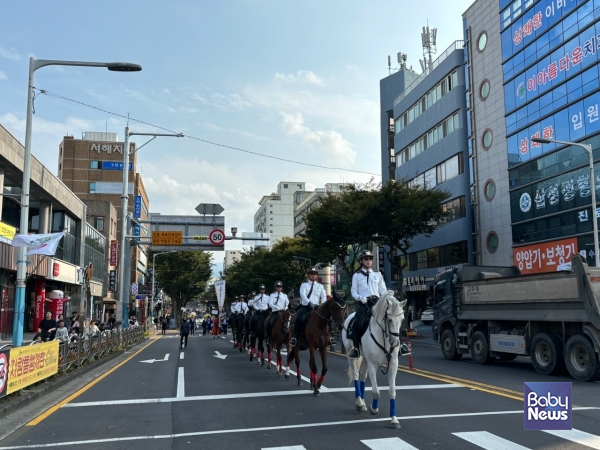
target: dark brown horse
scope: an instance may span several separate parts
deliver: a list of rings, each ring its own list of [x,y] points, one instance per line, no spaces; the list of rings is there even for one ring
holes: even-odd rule
[[[275,347],[277,354],[276,353],[277,372],[280,377],[283,375],[282,366],[282,360],[281,349],[284,344],[286,346],[287,354],[290,355],[290,347],[289,343],[291,338],[291,319],[293,315],[289,309],[287,309],[280,313],[275,323],[271,332],[271,339],[267,344],[268,360],[267,365],[267,369],[271,369],[271,359],[273,347]],[[286,378],[289,378],[289,355],[287,361]],[[266,329],[269,318],[267,318],[264,325]]]
[[[298,337],[298,343],[294,347],[292,352],[294,356],[296,366],[298,386],[302,386],[300,371],[300,350],[304,350],[308,348],[310,355],[309,359],[310,377],[311,382],[310,387],[313,391],[314,395],[321,395],[319,391],[327,371],[327,353],[331,335],[330,330],[330,321],[332,318],[339,329],[343,326],[346,308],[345,298],[341,298],[334,292],[334,296],[329,298],[320,306],[316,309],[310,312],[306,325],[299,330]],[[321,355],[322,368],[320,377],[317,379],[316,353],[318,349]],[[292,354],[288,353],[287,364],[289,368]],[[297,314],[291,319],[295,321]]]

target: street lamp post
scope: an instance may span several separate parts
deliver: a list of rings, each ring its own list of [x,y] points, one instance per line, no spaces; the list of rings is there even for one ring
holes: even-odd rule
[[[552,143],[575,146],[582,148],[588,153],[591,185],[592,216],[594,240],[594,259],[596,268],[600,268],[600,249],[598,233],[598,229],[596,209],[595,175],[594,166],[593,150],[591,145],[567,141],[539,138],[532,138],[532,141],[538,143]]]
[[[166,252],[162,252],[153,254],[152,271],[152,289],[151,302],[152,314],[152,318],[154,317],[154,313],[155,293],[155,260],[157,256],[164,254],[170,253],[174,253],[177,251],[168,251]]]
[[[114,62],[115,63],[52,60],[44,60],[31,57],[29,67],[25,144],[21,201],[21,212],[19,232],[25,235],[28,231],[29,202],[30,190],[31,162],[31,142],[33,107],[34,72],[43,67],[51,65],[92,67],[104,67],[111,71],[131,72],[143,70],[140,65],[130,63]],[[25,303],[26,277],[26,247],[17,247],[17,273],[13,333],[13,345],[21,347],[23,336],[23,324]]]

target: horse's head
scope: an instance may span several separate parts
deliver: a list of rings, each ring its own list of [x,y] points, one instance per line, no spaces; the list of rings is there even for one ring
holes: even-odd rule
[[[291,317],[292,317],[291,313],[289,309],[287,309],[282,313],[281,317],[283,324],[284,334],[286,334],[290,332],[291,328]]]
[[[381,298],[379,302],[383,302],[384,311],[384,315],[383,319],[386,323],[385,327],[389,330],[388,335],[388,341],[392,349],[400,345],[401,341],[401,325],[404,318],[404,307],[408,300],[398,301],[395,297],[393,291],[388,290]]]
[[[347,295],[343,296],[344,297],[339,296],[335,290],[333,290],[333,299],[332,297],[333,305],[331,315],[333,320],[337,326],[338,330],[342,330],[346,315],[346,299]]]

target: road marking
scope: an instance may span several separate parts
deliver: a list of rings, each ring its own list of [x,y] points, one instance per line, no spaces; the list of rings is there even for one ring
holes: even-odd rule
[[[145,363],[151,363],[164,361],[168,361],[170,354],[167,353],[164,358],[165,359],[159,360],[155,359],[147,360],[140,361],[140,362]]]
[[[277,426],[249,428],[215,430],[159,435],[149,435],[87,440],[83,440],[18,446],[0,447],[0,450],[15,450],[35,448],[55,448],[59,446],[69,446],[116,442],[149,440],[164,439],[186,438],[195,436],[222,435],[233,433],[240,433],[308,428],[327,427],[345,425],[353,425],[357,424],[364,425],[371,423],[386,421],[390,421],[389,417],[384,418],[368,419],[316,423],[296,424]],[[496,416],[518,414],[523,414],[523,409],[509,411],[495,411],[468,413],[458,413],[434,415],[425,415],[397,417],[399,421],[406,420],[438,419],[466,417]],[[600,407],[579,407],[571,410],[599,410]]]
[[[261,448],[261,450],[305,450],[307,449],[303,446],[302,445],[298,446],[294,446],[278,447]]]
[[[217,354],[213,356],[223,360],[229,355],[223,355],[219,352],[217,351],[213,351]]]
[[[180,352],[180,360],[183,360],[184,358],[184,352]]]
[[[309,395],[313,395],[313,391],[307,390],[291,390],[289,391],[257,392],[253,393],[225,394],[217,395],[195,396],[190,396],[182,398],[164,398],[134,399],[107,401],[70,403],[63,406],[65,408],[100,406],[129,405],[134,404],[163,403],[167,403],[183,401],[199,401],[214,400],[267,397],[280,396]],[[464,386],[447,384],[438,384],[436,385],[412,385],[396,386],[396,390],[434,389],[461,388]],[[347,388],[328,388],[321,393],[332,393],[355,392],[355,387],[349,387]],[[379,386],[380,391],[388,391],[390,386]],[[366,387],[365,391],[372,391],[372,387]]]
[[[419,450],[413,446],[398,438],[381,438],[383,439],[362,440],[360,441],[368,447],[373,450]]]
[[[55,412],[63,406],[79,396],[95,385],[103,379],[134,358],[140,353],[148,347],[159,340],[161,338],[157,338],[152,340],[146,345],[114,367],[101,375],[79,390],[38,416],[25,425],[28,426],[35,426]]]
[[[185,390],[184,371],[184,367],[179,367],[178,373],[177,390],[177,398],[185,398]]]
[[[544,431],[544,432],[581,445],[589,447],[593,449],[600,450],[600,437],[592,434],[588,433],[575,429],[572,430],[556,431]]]
[[[451,433],[454,435],[464,440],[480,447],[486,450],[531,450],[528,448],[517,444],[485,431],[479,432],[467,432]]]

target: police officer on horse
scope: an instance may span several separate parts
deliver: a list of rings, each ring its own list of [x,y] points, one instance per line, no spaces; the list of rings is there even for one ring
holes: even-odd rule
[[[265,321],[268,307],[269,296],[264,293],[266,288],[264,284],[259,285],[259,294],[254,298],[253,305],[255,312],[252,317],[250,323],[250,336],[253,336],[256,327],[256,323],[260,320]]]
[[[302,324],[307,315],[326,301],[326,294],[324,286],[317,282],[318,270],[316,267],[310,267],[307,273],[308,279],[300,287],[301,304],[297,311],[297,316],[293,326],[293,336],[289,343],[294,347],[297,343],[297,338]]]
[[[286,294],[282,293],[282,289],[283,285],[281,281],[276,281],[274,286],[276,290],[269,297],[268,305],[272,312],[270,316],[266,331],[267,343],[270,343],[271,337],[271,332],[281,311],[288,309],[289,304],[289,300]]]

